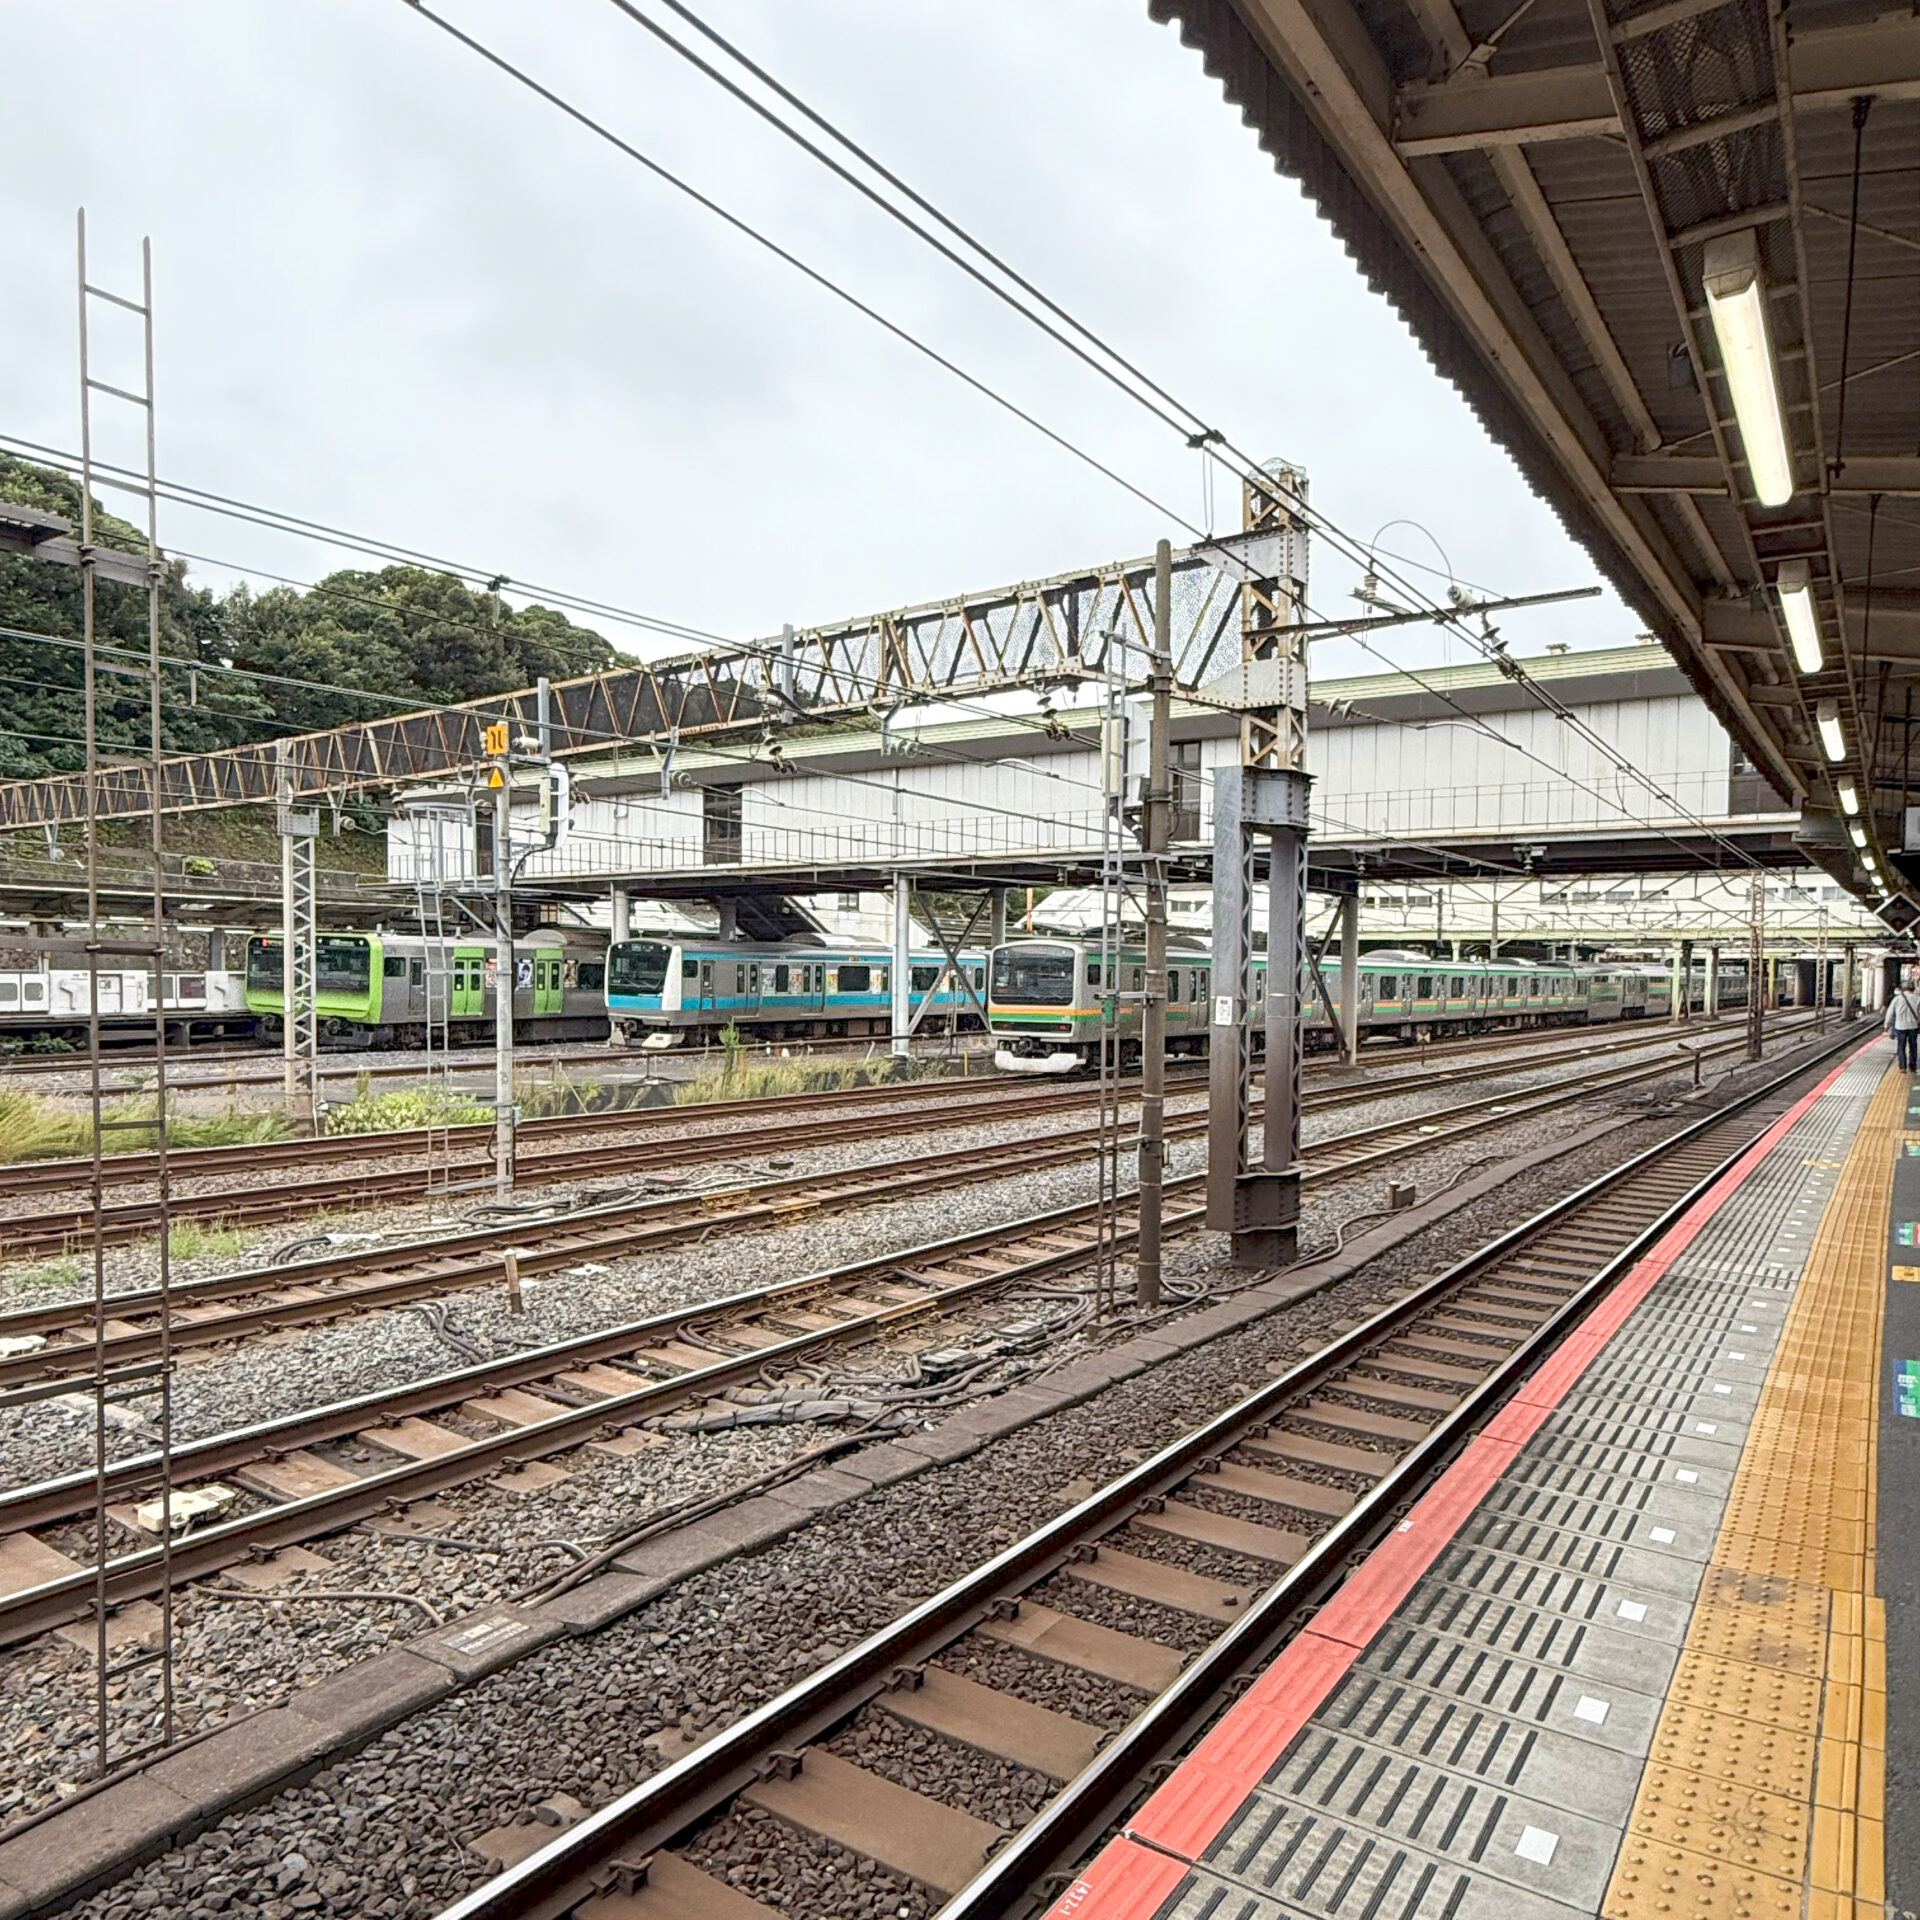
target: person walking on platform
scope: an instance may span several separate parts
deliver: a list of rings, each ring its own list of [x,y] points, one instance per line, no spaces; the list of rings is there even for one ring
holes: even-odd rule
[[[1903,1070],[1913,1072],[1920,1068],[1920,994],[1911,983],[1902,983],[1891,996],[1885,1018],[1885,1028],[1895,1036],[1898,1066]]]

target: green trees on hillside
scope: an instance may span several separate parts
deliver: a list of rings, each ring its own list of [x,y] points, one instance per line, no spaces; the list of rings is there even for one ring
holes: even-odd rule
[[[452,576],[404,566],[329,574],[309,590],[281,587],[256,594],[243,584],[222,595],[187,584],[184,564],[175,561],[162,588],[163,652],[193,665],[168,668],[163,689],[164,729],[170,750],[197,751],[399,711],[395,701],[432,706],[594,671],[614,663],[615,651],[600,635],[545,607],[517,608]],[[48,643],[80,638],[81,590],[78,571],[23,556],[0,555],[0,779],[67,770],[81,765],[81,658],[71,647]],[[0,498],[61,513],[79,525],[78,485],[61,473],[0,455]],[[96,589],[96,632],[104,643],[146,654],[146,595],[136,587],[101,580]],[[102,676],[100,740],[145,748],[147,687],[143,677]],[[99,544],[144,551],[136,529],[95,509]]]

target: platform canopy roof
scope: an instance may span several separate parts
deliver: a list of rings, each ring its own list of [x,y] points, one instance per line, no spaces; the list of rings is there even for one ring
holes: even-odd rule
[[[1913,917],[1920,858],[1900,852],[1920,658],[1920,14],[1870,1],[1753,0],[1148,0],[1154,17],[1176,24],[1283,171],[1299,181],[1360,266],[1695,685],[1772,783],[1804,808],[1808,850],[1861,895],[1879,897],[1865,853],[1896,892],[1888,918]],[[1805,570],[1819,659],[1794,646],[1780,592]],[[1859,803],[1866,849],[1854,848],[1842,789]],[[1766,431],[1769,382],[1779,426]]]

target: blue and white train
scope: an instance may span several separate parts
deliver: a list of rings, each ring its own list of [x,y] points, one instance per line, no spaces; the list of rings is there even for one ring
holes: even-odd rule
[[[670,1047],[689,1038],[708,1041],[730,1026],[761,1040],[882,1036],[891,1030],[892,956],[886,948],[783,943],[638,939],[613,943],[608,952],[605,1001],[615,1037],[628,1043]],[[957,967],[942,953],[921,951],[910,955],[909,994],[917,1032],[978,1031],[986,1025],[987,965],[984,953],[962,952]]]

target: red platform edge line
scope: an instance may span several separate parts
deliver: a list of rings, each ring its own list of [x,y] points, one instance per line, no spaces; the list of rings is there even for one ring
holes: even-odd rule
[[[1371,1552],[1304,1632],[1292,1640],[1142,1809],[1048,1910],[1047,1920],[1149,1920],[1386,1623],[1524,1446],[1609,1343],[1623,1323],[1720,1208],[1852,1062],[1851,1055],[1770,1125],[1642,1258],[1470,1444],[1397,1529]]]

